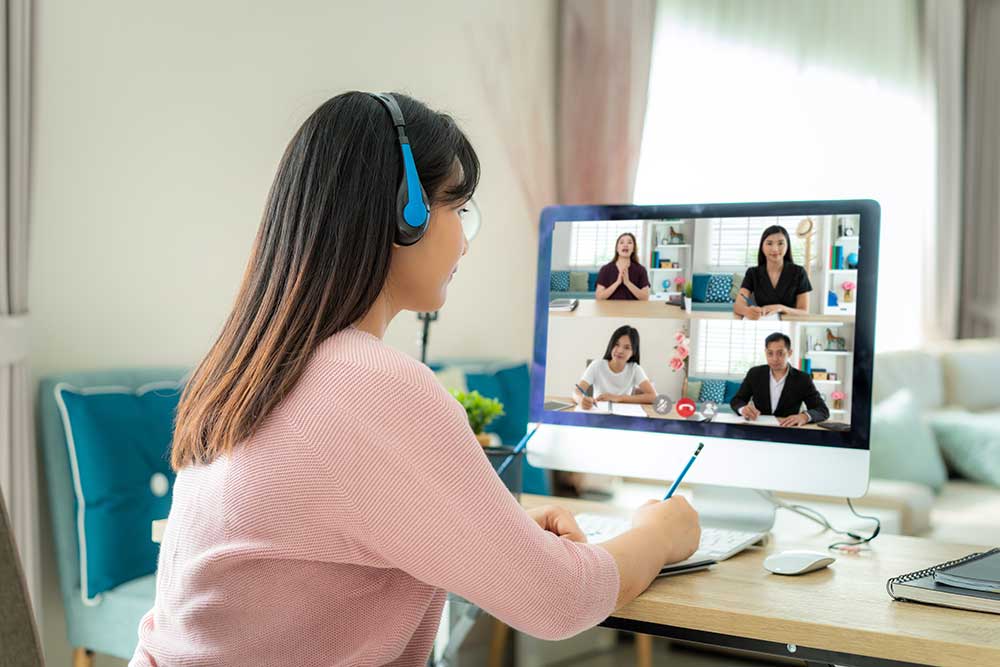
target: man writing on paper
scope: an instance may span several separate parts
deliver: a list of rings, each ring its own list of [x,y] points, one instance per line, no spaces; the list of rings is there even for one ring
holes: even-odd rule
[[[778,418],[780,426],[791,427],[824,421],[829,418],[829,411],[812,380],[808,375],[789,365],[788,360],[791,356],[791,341],[787,335],[776,331],[765,339],[767,365],[752,367],[747,373],[739,389],[730,404],[733,410],[749,421],[754,421],[761,415],[773,415]],[[806,411],[799,412],[804,402]]]

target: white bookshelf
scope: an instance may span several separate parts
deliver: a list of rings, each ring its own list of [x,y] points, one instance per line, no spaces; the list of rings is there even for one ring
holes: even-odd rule
[[[677,291],[673,283],[674,279],[679,276],[688,281],[692,274],[692,261],[694,226],[693,220],[659,220],[647,222],[645,232],[645,242],[651,251],[644,253],[644,261],[651,261],[652,251],[657,251],[660,260],[668,260],[680,265],[676,267],[649,266],[649,271],[652,294],[660,294],[673,293]],[[684,242],[674,244],[662,242],[670,238],[669,231],[671,227],[683,236]],[[663,282],[668,281],[668,286],[664,287]]]

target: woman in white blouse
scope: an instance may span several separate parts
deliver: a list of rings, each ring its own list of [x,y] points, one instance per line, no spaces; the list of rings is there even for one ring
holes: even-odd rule
[[[640,358],[640,343],[638,330],[627,324],[615,330],[609,341],[603,358],[595,360],[589,365],[578,384],[573,391],[574,400],[585,409],[592,409],[596,401],[608,401],[624,403],[651,404],[656,397],[656,390],[639,364]],[[586,396],[580,389],[590,394]]]

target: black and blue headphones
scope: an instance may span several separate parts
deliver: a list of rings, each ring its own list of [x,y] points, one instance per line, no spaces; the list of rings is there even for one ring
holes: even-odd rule
[[[405,130],[405,121],[397,101],[390,93],[369,93],[369,95],[379,101],[389,112],[398,134],[398,139],[402,153],[403,171],[397,197],[397,219],[395,243],[405,246],[413,245],[421,239],[427,228],[430,212],[429,201],[420,182],[412,152]]]

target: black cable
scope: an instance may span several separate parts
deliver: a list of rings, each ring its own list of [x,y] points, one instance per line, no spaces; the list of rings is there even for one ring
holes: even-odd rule
[[[812,508],[802,505],[787,503],[775,497],[769,492],[758,492],[778,508],[788,510],[798,514],[818,524],[827,530],[840,535],[845,535],[852,538],[853,542],[841,541],[828,545],[828,549],[851,551],[857,551],[859,546],[870,542],[876,538],[880,531],[880,521],[877,517],[859,514],[854,508],[850,498],[846,499],[851,512],[857,517],[875,522],[875,528],[870,536],[865,537],[856,533],[835,528],[822,513]]]

